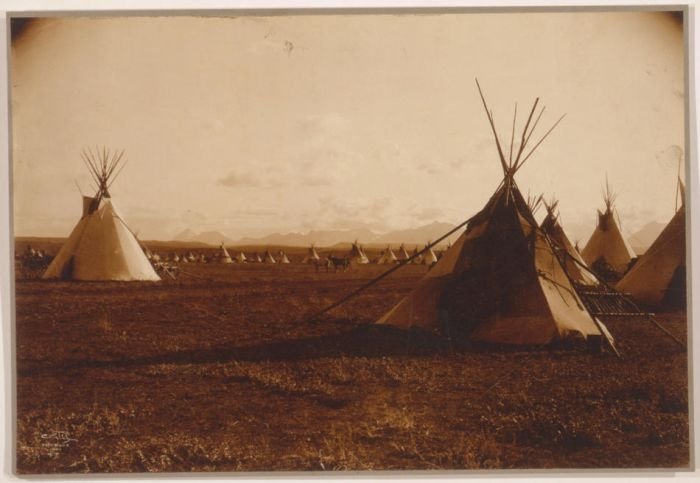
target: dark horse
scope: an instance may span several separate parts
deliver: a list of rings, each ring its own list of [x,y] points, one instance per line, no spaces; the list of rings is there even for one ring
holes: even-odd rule
[[[343,271],[347,271],[350,265],[350,261],[347,256],[343,258],[331,256],[327,257],[326,269],[327,273],[332,267],[334,270],[336,273],[340,267]]]

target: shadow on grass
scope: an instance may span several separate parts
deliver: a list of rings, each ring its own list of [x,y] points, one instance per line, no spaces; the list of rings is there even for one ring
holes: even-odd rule
[[[20,364],[18,375],[23,376],[59,373],[76,369],[89,368],[123,368],[163,364],[198,364],[221,363],[236,361],[293,361],[325,358],[354,357],[377,358],[395,356],[407,356],[416,357],[465,350],[466,346],[459,346],[439,336],[421,331],[407,331],[385,326],[369,325],[362,325],[333,334],[238,347],[230,344],[224,344],[207,348],[179,351],[139,357],[126,357],[107,360],[74,360],[62,362],[56,361],[36,363],[28,361]]]
[[[328,358],[353,357],[378,358],[387,357],[423,357],[469,353],[543,353],[560,356],[564,353],[581,353],[581,344],[555,344],[544,346],[510,346],[470,343],[464,336],[450,340],[437,334],[415,329],[405,330],[383,325],[367,324],[343,329],[338,333],[245,346],[235,346],[230,344],[144,356],[115,358],[107,360],[94,359],[41,362],[26,361],[20,364],[18,375],[25,376],[55,374],[86,368],[123,368],[165,364],[203,364],[232,362],[295,361]]]

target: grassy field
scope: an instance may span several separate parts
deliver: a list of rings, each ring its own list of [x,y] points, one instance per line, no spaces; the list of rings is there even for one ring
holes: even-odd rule
[[[310,265],[186,265],[178,279],[154,283],[101,283],[45,281],[30,277],[16,280],[17,400],[17,468],[22,473],[303,470],[475,469],[506,468],[618,468],[687,467],[689,458],[687,353],[643,320],[625,319],[605,321],[617,340],[624,359],[578,349],[484,350],[414,332],[405,332],[369,325],[410,291],[427,267],[407,266],[362,295],[313,323],[304,316],[327,305],[387,268],[368,265],[337,273],[316,272]],[[686,319],[684,313],[658,317],[674,335],[686,340]]]

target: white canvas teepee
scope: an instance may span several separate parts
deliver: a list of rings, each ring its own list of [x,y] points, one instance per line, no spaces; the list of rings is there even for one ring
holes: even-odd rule
[[[316,250],[314,244],[311,244],[311,245],[305,258],[304,258],[302,263],[315,263],[320,261],[321,259]]]
[[[529,130],[530,120],[525,125],[520,146],[513,159],[505,157],[499,143],[491,115],[483,102],[495,138],[504,177],[499,187],[483,209],[468,222],[467,229],[410,294],[380,319],[378,323],[406,327],[417,327],[484,342],[504,344],[546,344],[560,339],[598,337],[604,335],[597,322],[585,308],[547,237],[539,227],[515,182],[514,175],[554,127],[525,155],[523,151],[537,123]],[[535,100],[530,119],[538,104]]]
[[[566,234],[559,221],[559,217],[557,211],[558,201],[553,199],[549,202],[544,202],[547,213],[540,226],[543,231],[548,237],[560,255],[566,270],[573,282],[577,284],[592,286],[598,285],[598,281],[587,268],[589,268]]]
[[[377,260],[376,264],[393,264],[397,263],[398,259],[389,245],[388,244],[386,249]]]
[[[430,248],[430,241],[426,246],[427,250],[421,256],[421,263],[425,265],[431,265],[435,264],[438,260],[438,259],[432,248],[431,246]]]
[[[239,263],[245,263],[247,262],[247,258],[243,251],[240,251],[236,256],[236,261]]]
[[[220,246],[217,259],[219,263],[228,264],[234,263],[233,262],[233,261],[223,242],[222,242]]]
[[[616,285],[616,289],[624,293],[628,293],[637,301],[647,306],[659,308],[678,309],[684,308],[686,304],[686,277],[685,206],[683,202],[680,208],[647,251],[635,264],[632,268]]]
[[[415,246],[411,256],[414,257],[411,262],[411,263],[416,264],[422,264],[423,259],[423,255],[420,255],[418,250]]]
[[[280,251],[278,255],[278,263],[283,264],[290,264],[290,262],[285,252],[281,250]]]
[[[277,263],[276,259],[273,257],[269,250],[266,250],[264,256],[262,260],[264,262],[262,263],[273,264]]]
[[[82,156],[98,188],[95,197],[83,197],[83,215],[43,275],[43,278],[57,278],[78,280],[155,281],[160,280],[136,238],[120,215],[109,193],[109,188],[123,165],[123,152],[111,154],[104,148],[94,153],[90,150],[82,152]]]
[[[605,212],[598,211],[598,220],[596,228],[582,251],[582,257],[589,266],[595,269],[601,267],[606,270],[610,269],[620,275],[624,274],[627,270],[631,261],[637,256],[622,231],[615,217],[614,203],[617,195],[611,191],[606,178],[606,186],[603,194],[605,206]]]
[[[349,257],[351,263],[360,264],[368,264],[369,260],[364,251],[362,247],[358,244],[357,239],[353,244],[350,252]]]
[[[397,258],[400,262],[409,258],[409,255],[405,248],[404,244],[401,244],[398,251]]]

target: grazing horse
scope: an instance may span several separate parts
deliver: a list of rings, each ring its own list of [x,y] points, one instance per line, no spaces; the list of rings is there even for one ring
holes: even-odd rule
[[[343,258],[331,256],[327,256],[326,271],[327,273],[332,267],[334,270],[336,273],[340,267],[343,271],[347,271],[350,265],[350,261],[347,256]]]

